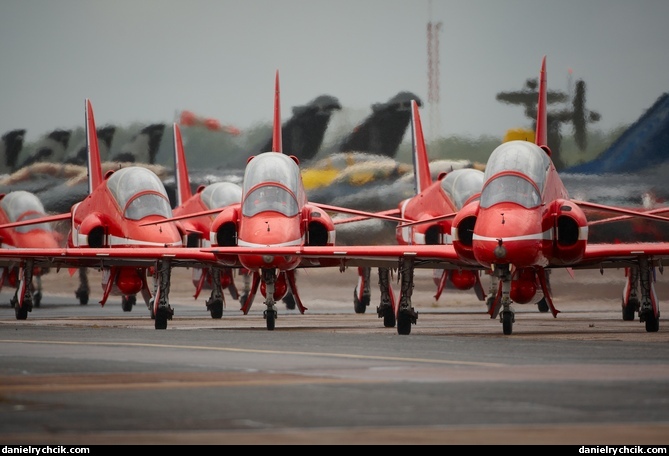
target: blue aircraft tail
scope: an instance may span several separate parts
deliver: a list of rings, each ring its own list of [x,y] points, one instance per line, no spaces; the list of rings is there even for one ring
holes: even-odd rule
[[[669,161],[669,150],[666,146],[669,142],[669,93],[665,93],[658,98],[656,102],[607,149],[592,161],[561,170],[565,173],[586,174],[632,173],[650,168]]]

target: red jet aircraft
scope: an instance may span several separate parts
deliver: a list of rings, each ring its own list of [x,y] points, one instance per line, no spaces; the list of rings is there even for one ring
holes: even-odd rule
[[[163,184],[155,173],[144,167],[132,166],[109,172],[103,177],[92,105],[87,98],[85,102],[86,131],[88,154],[88,179],[89,195],[83,200],[75,204],[68,213],[1,225],[0,229],[69,219],[71,223],[66,249],[60,249],[60,253],[45,249],[33,259],[33,253],[17,248],[15,255],[25,254],[21,257],[21,280],[27,283],[31,282],[35,261],[76,267],[92,267],[102,271],[103,299],[99,302],[103,306],[111,294],[123,296],[124,308],[132,305],[129,297],[141,292],[155,322],[156,329],[165,329],[174,312],[168,302],[170,267],[169,258],[153,259],[135,259],[115,254],[115,249],[129,247],[136,250],[149,247],[182,247],[182,238],[176,224],[169,224],[146,226],[139,222],[163,220],[172,216],[170,202]],[[25,316],[25,312],[32,307],[32,295],[26,286],[18,297],[17,318]],[[87,253],[100,250],[94,259],[77,258],[67,260],[67,250],[91,250]],[[153,297],[147,283],[147,273],[150,269],[154,274],[155,289]]]
[[[229,182],[217,182],[206,185],[200,185],[194,194],[191,188],[181,132],[180,127],[175,122],[173,126],[174,138],[176,192],[176,206],[173,210],[174,217],[207,211],[213,209],[221,209],[232,204],[238,204],[241,200],[242,189],[236,184]],[[211,289],[211,294],[205,305],[213,318],[217,319],[222,317],[225,304],[223,290],[227,288],[234,300],[239,299],[239,294],[234,281],[234,268],[207,267],[203,266],[193,266],[193,283],[196,289],[194,298],[197,299],[202,289]],[[210,247],[209,236],[214,214],[209,214],[191,218],[181,219],[181,227],[184,231],[187,247]]]
[[[27,314],[32,311],[32,307],[40,307],[42,295],[41,276],[49,272],[49,267],[34,267],[32,271],[32,282],[20,281],[22,274],[19,267],[13,266],[4,266],[0,272],[0,289],[6,284],[17,288],[9,303],[15,310],[17,320],[27,320]],[[38,249],[53,248],[58,248],[60,243],[60,235],[54,231],[49,223],[40,223],[0,229],[0,247],[5,249],[28,248]],[[46,216],[44,208],[38,197],[29,191],[17,190],[0,196],[0,224],[24,221]],[[22,306],[17,305],[20,297],[26,293],[32,293],[32,299],[26,304]]]
[[[473,168],[462,168],[438,174],[436,182],[432,179],[417,101],[411,100],[411,123],[415,195],[400,202],[396,210],[382,212],[383,214],[397,216],[407,220],[415,221],[426,220],[431,222],[408,227],[397,227],[396,238],[399,245],[442,245],[451,243],[451,223],[458,210],[469,202],[479,197],[483,182],[483,172]],[[467,290],[474,289],[479,299],[484,301],[486,296],[480,281],[481,271],[470,269],[435,269],[436,299],[438,299],[447,285],[459,290]],[[384,327],[395,327],[397,308],[389,277],[390,273],[388,268],[380,267],[378,271],[381,296],[381,302],[377,309],[378,317],[384,319]],[[354,293],[354,308],[357,313],[363,313],[370,300],[369,284],[370,268],[358,268],[359,278]],[[451,217],[432,221],[437,217],[449,215]]]
[[[361,211],[311,203],[307,199],[297,157],[282,152],[280,108],[279,75],[278,70],[275,77],[275,89],[272,150],[249,158],[243,178],[241,203],[231,204],[224,208],[183,215],[160,221],[147,221],[142,224],[161,224],[219,212],[210,227],[211,249],[199,249],[203,251],[229,252],[219,257],[222,265],[234,268],[244,268],[252,274],[252,283],[248,294],[244,294],[241,310],[244,314],[248,313],[259,288],[266,307],[263,313],[268,331],[274,329],[277,316],[276,302],[291,293],[301,314],[308,309],[302,304],[297,287],[295,269],[304,262],[299,255],[265,255],[264,249],[288,247],[300,248],[304,246],[333,246],[335,242],[335,224],[326,210],[359,215],[371,215]],[[404,221],[401,218],[380,215],[376,217],[396,221]]]
[[[592,245],[587,242],[588,222],[581,206],[668,222],[668,218],[641,212],[571,200],[550,159],[550,151],[545,144],[546,112],[545,58],[542,64],[537,130],[542,146],[526,141],[512,141],[501,145],[490,155],[480,200],[470,202],[457,213],[452,223],[453,245],[334,246],[334,224],[325,211],[336,211],[366,216],[370,213],[309,203],[306,199],[297,162],[280,151],[278,72],[276,77],[274,151],[261,154],[250,159],[245,172],[241,204],[229,206],[221,211],[212,225],[211,248],[187,248],[167,245],[139,248],[22,249],[0,249],[0,261],[22,261],[22,265],[45,264],[68,264],[79,259],[76,265],[158,263],[159,293],[169,290],[169,265],[201,263],[214,266],[245,267],[254,274],[253,295],[260,284],[265,297],[267,329],[274,329],[276,317],[275,301],[291,287],[301,312],[305,310],[300,301],[295,284],[296,268],[323,267],[376,266],[398,268],[401,286],[397,316],[397,332],[409,335],[415,312],[411,300],[414,268],[492,269],[499,282],[499,288],[490,312],[492,318],[500,315],[504,334],[511,334],[514,316],[510,304],[514,298],[520,303],[528,302],[540,284],[556,317],[545,275],[550,268],[608,268],[638,266],[644,287],[639,315],[649,333],[659,329],[659,310],[653,287],[653,270],[669,262],[669,243],[644,243]],[[428,223],[426,219],[408,223],[401,218],[377,216],[402,223],[399,227]],[[154,216],[158,226],[170,226],[169,217]],[[251,294],[241,309],[247,313],[253,298]]]
[[[500,283],[489,310],[491,318],[499,316],[505,335],[510,335],[515,317],[511,307],[512,301],[521,304],[530,302],[540,287],[554,318],[559,313],[553,305],[546,272],[552,268],[591,269],[638,267],[642,288],[639,318],[649,333],[659,329],[659,306],[654,290],[654,270],[669,262],[669,243],[588,244],[588,220],[583,210],[606,210],[611,212],[667,222],[668,218],[648,213],[574,200],[570,198],[550,158],[550,150],[546,144],[546,74],[544,57],[541,68],[536,143],[518,140],[503,143],[493,151],[486,165],[485,180],[480,197],[462,207],[453,218],[452,228],[453,244],[447,245],[303,247],[266,249],[264,255],[302,257],[305,265],[310,261],[321,266],[373,266],[394,267],[399,270],[401,287],[397,319],[398,334],[409,334],[416,315],[411,302],[414,268],[443,267],[483,270],[491,269]],[[401,223],[397,228],[402,228],[452,217],[450,214],[430,220]],[[223,259],[225,251],[214,252]]]

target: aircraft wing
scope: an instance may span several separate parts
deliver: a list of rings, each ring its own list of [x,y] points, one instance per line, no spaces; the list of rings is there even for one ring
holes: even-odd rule
[[[269,255],[298,256],[302,258],[300,267],[337,267],[341,268],[363,266],[396,268],[400,266],[402,261],[410,258],[414,260],[414,267],[423,268],[468,269],[480,269],[459,259],[451,245],[428,246],[424,245],[413,246],[387,245],[389,246],[339,246],[261,247],[223,247],[201,248],[177,247],[106,248],[0,249],[0,266],[13,266],[32,259],[34,266],[54,268],[86,267],[95,268],[114,266],[126,266],[149,267],[159,261],[168,260],[174,267],[188,267],[205,265],[224,267],[242,267],[238,259],[240,255]]]
[[[50,215],[28,219],[20,220],[22,221],[12,222],[0,225],[0,229],[14,228],[22,226],[39,224],[44,223],[49,223],[57,221],[66,220],[71,217],[71,213],[63,213],[65,214]]]
[[[588,244],[583,257],[581,261],[576,264],[569,266],[574,269],[622,268],[638,263],[635,261],[644,256],[657,265],[669,265],[669,243],[664,242],[662,243],[644,243],[622,244]]]
[[[299,267],[337,267],[341,269],[349,267],[380,267],[399,268],[403,260],[412,259],[414,268],[483,270],[485,267],[466,262],[459,258],[452,245],[415,245],[411,246],[397,245],[355,245],[353,246],[314,246],[267,248],[263,247],[247,248],[234,247],[222,248],[221,247],[200,249],[198,256],[205,259],[211,253],[220,262],[233,265],[237,255],[254,254],[297,256],[303,258]],[[589,244],[581,261],[568,267],[572,269],[622,268],[636,264],[639,257],[648,258],[650,262],[656,265],[669,265],[669,243],[636,243],[634,244]]]
[[[42,249],[32,248],[0,249],[0,266],[7,266],[20,264],[28,260],[34,261],[34,266],[39,266],[52,268],[71,267],[84,267],[99,268],[109,266],[127,266],[148,267],[160,260],[169,260],[173,265],[187,267],[205,264],[212,265],[219,265],[218,260],[215,255],[198,248],[176,247],[152,247],[86,248],[77,247],[73,248],[60,248]]]
[[[292,256],[298,256],[302,258],[300,267],[337,267],[342,268],[363,266],[397,268],[404,259],[414,259],[414,267],[421,268],[466,269],[483,269],[459,259],[455,251],[451,245],[418,245],[414,246],[392,245],[356,245],[354,246],[311,246],[267,248],[263,247],[246,248],[234,247],[225,248],[217,247],[201,249],[205,253],[210,253],[216,256],[220,261],[231,261],[236,255],[253,254]]]

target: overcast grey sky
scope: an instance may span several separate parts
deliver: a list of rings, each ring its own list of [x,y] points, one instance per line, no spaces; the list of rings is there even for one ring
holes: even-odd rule
[[[567,91],[569,69],[573,80],[583,79],[587,85],[587,107],[602,114],[601,120],[590,128],[605,130],[635,121],[663,93],[669,91],[669,0],[431,0],[302,0],[0,0],[0,60],[2,67],[0,98],[0,134],[15,128],[26,128],[28,142],[56,128],[76,128],[84,125],[84,98],[92,100],[98,125],[171,122],[179,110],[188,109],[244,129],[258,122],[271,122],[274,74],[279,69],[283,120],[291,116],[291,108],[325,94],[337,97],[343,106],[367,113],[373,103],[385,102],[402,90],[412,92],[428,102],[427,22],[441,23],[439,38],[439,114],[435,116],[427,105],[421,113],[428,136],[493,134],[502,137],[507,129],[530,126],[521,107],[504,104],[495,99],[497,92],[520,90],[526,79],[538,76],[542,56],[547,55],[549,89]]]

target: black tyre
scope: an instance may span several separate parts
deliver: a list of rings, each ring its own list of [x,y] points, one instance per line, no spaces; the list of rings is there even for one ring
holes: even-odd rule
[[[409,335],[411,331],[411,317],[408,313],[400,312],[397,317],[397,330],[399,335]]]
[[[659,318],[656,317],[654,313],[650,312],[649,312],[647,316],[645,321],[646,331],[649,332],[658,332],[659,328]]]
[[[626,306],[622,306],[622,317],[624,321],[633,321],[635,318],[635,313],[639,307],[639,301],[635,298],[631,298]]]
[[[155,316],[155,329],[158,330],[163,330],[167,328],[168,317],[168,313],[162,309],[158,309],[158,310]]]
[[[82,305],[87,305],[89,300],[89,292],[85,290],[76,290],[75,295],[79,301],[81,306]]]
[[[210,313],[212,318],[215,319],[221,319],[223,315],[223,303],[221,300],[217,300],[212,303],[209,306]]]
[[[364,314],[366,311],[366,309],[370,302],[370,296],[368,295],[363,295],[362,300],[362,301],[358,299],[357,293],[355,289],[353,294],[354,298],[353,300],[354,304],[354,309],[355,313],[360,314]]]
[[[33,306],[36,307],[40,307],[42,296],[42,295],[41,291],[36,291],[33,295]]]
[[[549,311],[550,310],[546,299],[545,297],[542,297],[542,299],[538,301],[537,306],[538,306],[538,310],[542,313],[545,313]]]
[[[292,310],[296,308],[296,301],[294,295],[290,292],[288,292],[283,298],[282,300],[285,304],[287,309]]]
[[[272,311],[267,311],[266,314],[266,321],[267,329],[271,331],[275,329],[276,312]]]
[[[28,315],[27,305],[22,306],[18,306],[18,302],[15,307],[15,315],[17,320],[26,320]]]
[[[131,295],[127,296],[123,295],[125,296],[122,296],[122,301],[121,305],[124,312],[128,312],[132,311],[133,307],[134,306],[136,301],[136,297],[135,295]]]
[[[396,317],[392,307],[389,306],[385,311],[384,314],[384,327],[395,327],[396,323]]]
[[[503,331],[504,335],[510,335],[512,334],[514,315],[513,317],[513,313],[509,312],[504,312],[502,315],[502,321]]]

